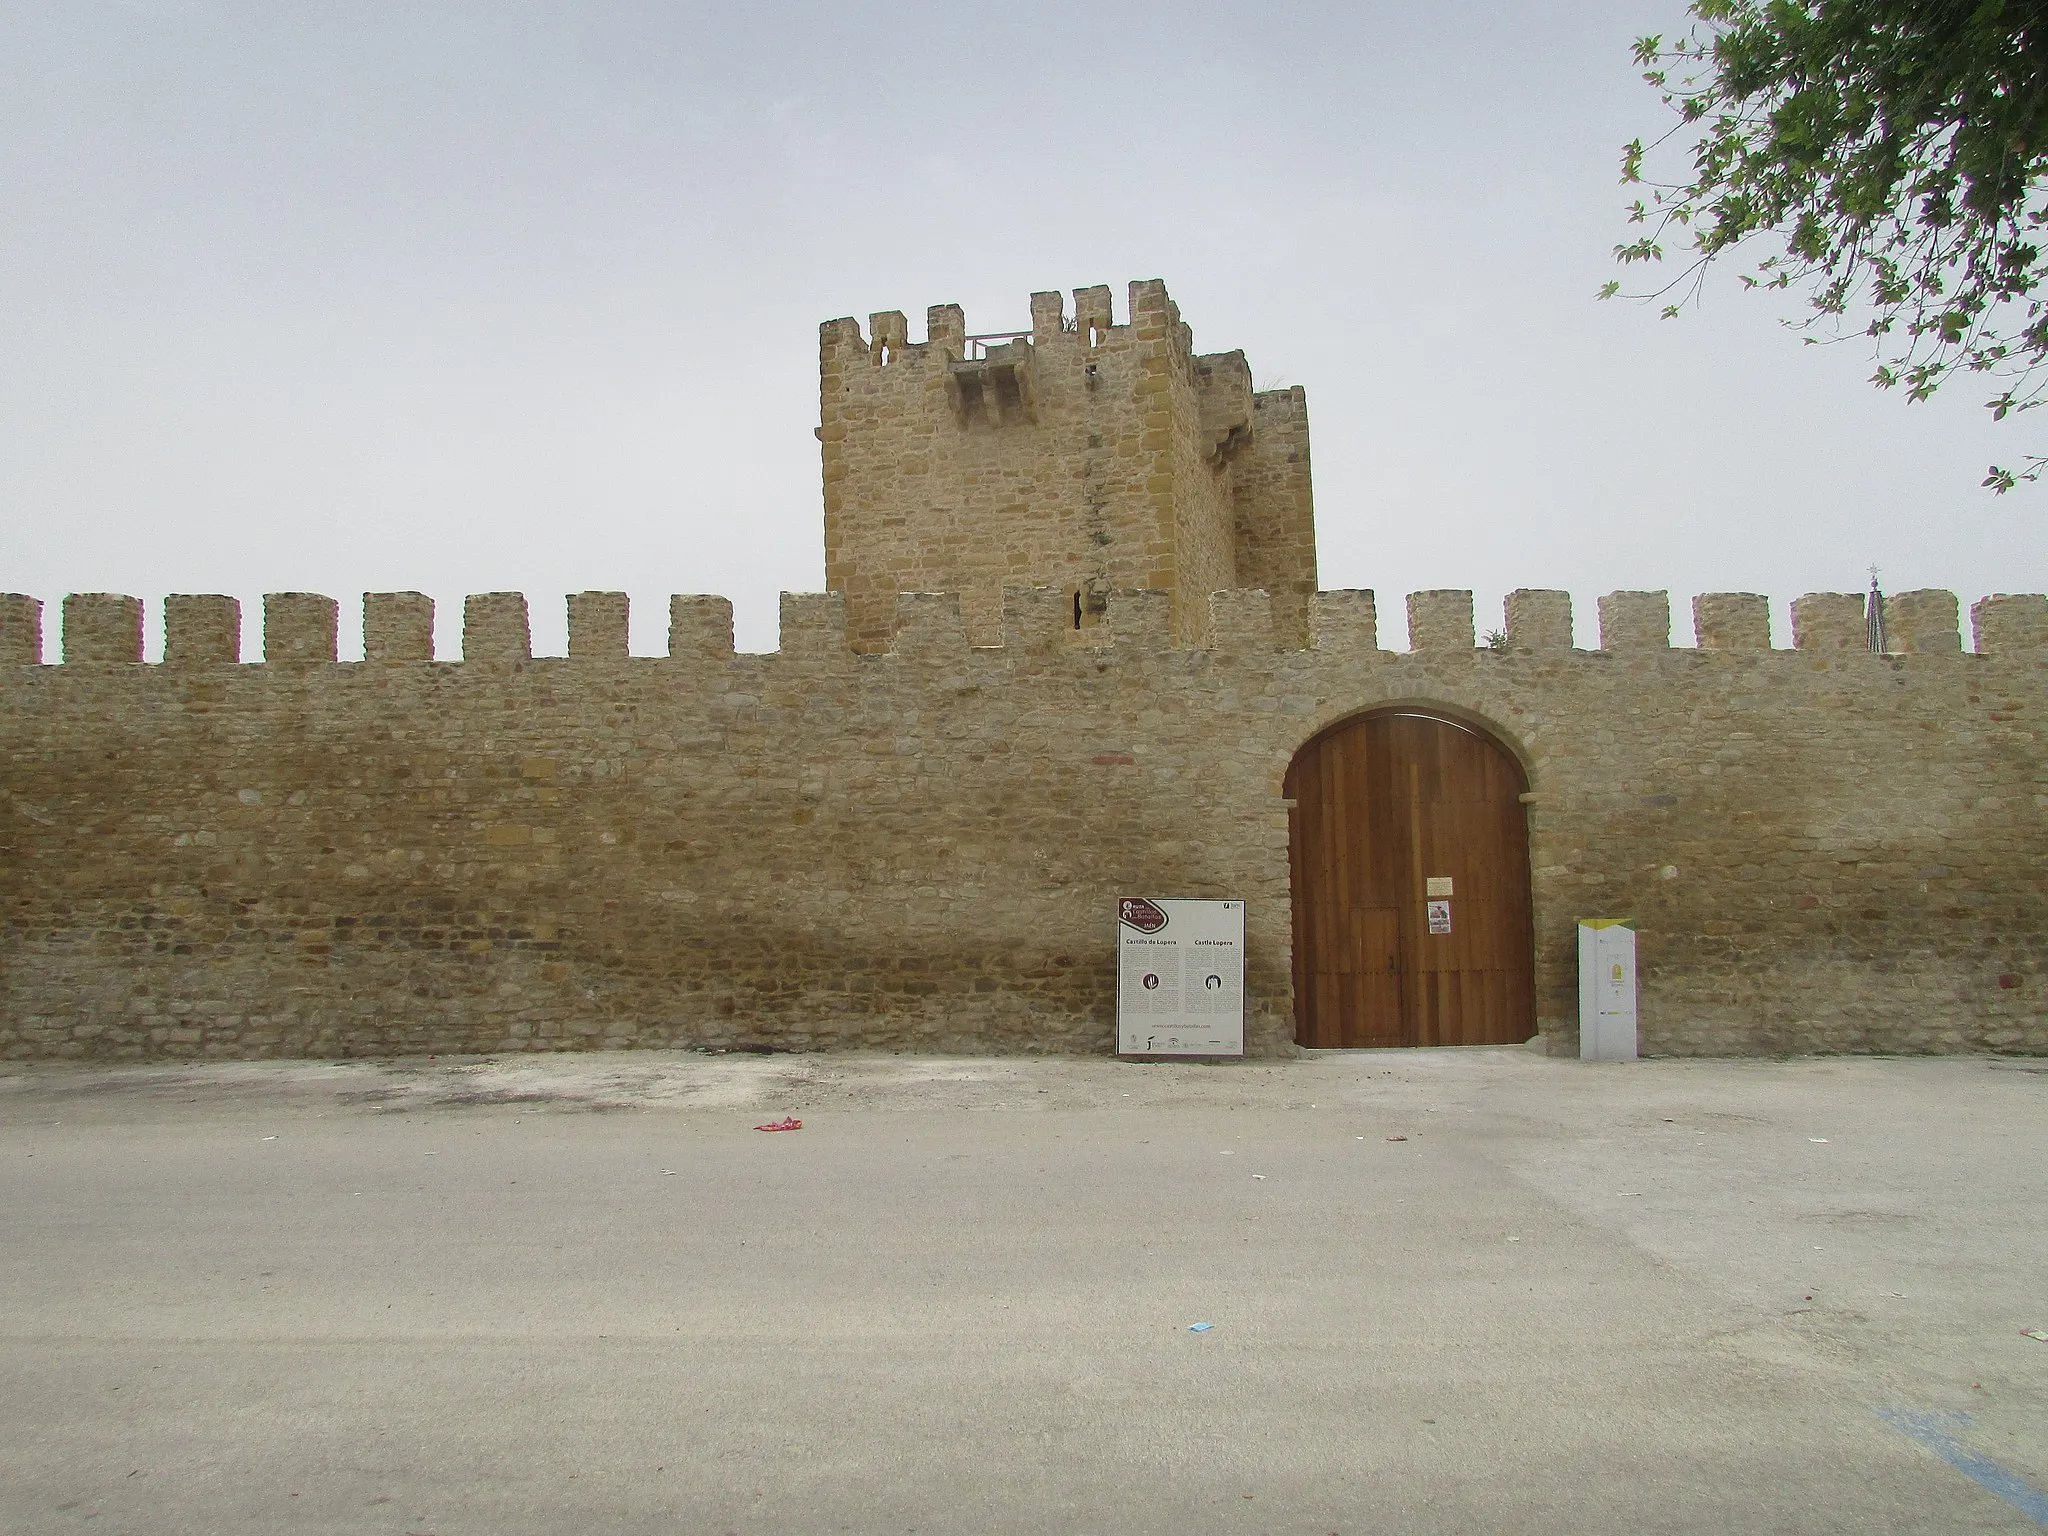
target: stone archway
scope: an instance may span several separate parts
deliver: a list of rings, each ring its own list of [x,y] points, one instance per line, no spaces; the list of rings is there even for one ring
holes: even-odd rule
[[[1352,717],[1322,732],[1297,752],[1284,781],[1289,799],[1297,1043],[1313,1048],[1518,1043],[1534,1035],[1534,963],[1524,770],[1509,748],[1474,724],[1405,704]]]

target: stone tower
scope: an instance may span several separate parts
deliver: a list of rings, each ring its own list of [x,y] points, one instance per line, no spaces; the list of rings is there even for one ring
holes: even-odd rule
[[[1111,590],[1154,588],[1171,593],[1174,640],[1185,645],[1207,640],[1209,593],[1235,587],[1266,589],[1282,639],[1305,644],[1307,604],[1317,585],[1305,391],[1296,388],[1256,393],[1242,352],[1198,356],[1162,281],[1132,282],[1126,324],[1113,324],[1108,287],[1077,289],[1070,319],[1057,292],[1032,295],[1030,332],[970,337],[957,304],[929,308],[925,343],[910,344],[902,312],[872,314],[867,338],[851,317],[824,323],[819,344],[827,587],[847,594],[849,635],[857,650],[887,645],[897,592],[958,591],[972,641],[998,643],[1004,587],[1054,586],[1070,597],[1076,629],[1095,623]]]

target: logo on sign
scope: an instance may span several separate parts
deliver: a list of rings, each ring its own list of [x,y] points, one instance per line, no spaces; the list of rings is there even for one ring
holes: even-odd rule
[[[1122,923],[1142,933],[1150,934],[1158,932],[1166,926],[1168,921],[1167,914],[1153,902],[1142,898],[1125,898],[1120,900],[1120,919]]]

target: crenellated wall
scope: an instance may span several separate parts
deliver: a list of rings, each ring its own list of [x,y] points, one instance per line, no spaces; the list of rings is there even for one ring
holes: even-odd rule
[[[1306,400],[1300,389],[1256,393],[1242,352],[1200,355],[1163,282],[1131,283],[1126,323],[1113,324],[1108,287],[1076,289],[1070,319],[1057,292],[1032,294],[1030,332],[971,338],[958,305],[929,308],[924,343],[909,342],[907,317],[895,310],[870,315],[867,333],[850,317],[820,327],[820,438],[823,469],[827,585],[848,595],[852,641],[862,651],[885,646],[897,591],[957,590],[971,638],[993,643],[1005,587],[1044,584],[1068,591],[1070,626],[1093,625],[1107,591],[1152,588],[1173,594],[1175,636],[1191,644],[1204,639],[1209,591],[1249,585],[1273,591],[1282,635],[1299,645],[1316,579]]]
[[[1296,644],[1264,591],[1223,590],[1206,603],[1203,646],[1180,644],[1170,595],[1113,592],[1102,624],[1076,631],[1063,589],[1003,591],[991,633],[951,594],[894,595],[880,651],[857,655],[841,596],[786,595],[778,654],[734,654],[730,605],[715,596],[672,599],[668,658],[628,657],[622,593],[572,596],[568,657],[532,658],[523,596],[485,593],[465,603],[462,662],[431,660],[432,604],[417,592],[364,597],[365,662],[335,663],[333,601],[300,593],[265,600],[265,664],[238,664],[239,608],[225,597],[167,599],[165,662],[141,662],[142,604],[122,595],[65,599],[59,665],[42,665],[41,603],[0,595],[0,1054],[16,1057],[350,1054],[666,1045],[1109,1051],[1116,896],[1140,892],[1247,900],[1251,1050],[1280,1054],[1291,1040],[1286,772],[1292,753],[1324,727],[1365,708],[1407,702],[1486,725],[1528,768],[1540,1026],[1558,1049],[1575,1041],[1575,919],[1625,914],[1640,924],[1643,1042],[1651,1053],[2048,1048],[2047,599],[1999,595],[1974,604],[1968,653],[1949,593],[1901,593],[1887,609],[1896,655],[1868,653],[1860,595],[1813,595],[1793,604],[1794,650],[1773,650],[1762,598],[1711,593],[1692,604],[1697,648],[1672,648],[1666,593],[1615,593],[1600,601],[1602,651],[1573,650],[1569,595],[1525,589],[1507,598],[1503,644],[1478,647],[1470,592],[1410,596],[1411,652],[1381,651],[1371,592],[1313,593]]]

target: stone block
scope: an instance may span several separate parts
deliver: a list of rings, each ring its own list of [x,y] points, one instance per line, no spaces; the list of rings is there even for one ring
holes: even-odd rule
[[[1034,345],[1047,346],[1060,336],[1064,323],[1064,310],[1062,296],[1058,291],[1033,292],[1030,297],[1030,308]]]
[[[1098,344],[1100,333],[1106,333],[1112,326],[1112,290],[1107,284],[1075,289],[1074,294],[1076,327],[1084,345],[1092,346]]]
[[[1801,650],[1853,651],[1869,649],[1866,599],[1860,594],[1824,593],[1802,595],[1790,605],[1794,647]]]
[[[1888,645],[1894,653],[1921,654],[1959,653],[1961,649],[1958,600],[1952,592],[1935,589],[1920,589],[1891,595],[1883,600]]]
[[[1176,322],[1176,308],[1170,299],[1165,283],[1157,279],[1131,281],[1127,288],[1130,326],[1139,335],[1163,334]]]
[[[828,370],[835,374],[842,372],[849,359],[857,360],[865,356],[867,349],[858,321],[851,317],[842,317],[821,323],[820,328],[821,359],[829,365]]]
[[[234,664],[240,661],[240,605],[233,596],[173,594],[164,600],[165,645],[164,664],[179,666]]]
[[[1317,592],[1310,600],[1310,638],[1312,647],[1319,651],[1378,652],[1375,593],[1368,588]]]
[[[1073,643],[1078,632],[1075,595],[1065,589],[1049,587],[1005,588],[1002,599],[1002,643],[1005,649],[1026,656],[1062,651]]]
[[[1752,593],[1710,593],[1696,596],[1692,602],[1696,644],[1699,648],[1737,650],[1770,648],[1768,598]]]
[[[141,663],[143,645],[143,605],[139,598],[122,594],[76,593],[65,596],[62,607],[63,662],[100,664]]]
[[[1504,605],[1505,630],[1510,648],[1518,650],[1570,650],[1573,646],[1573,613],[1570,592],[1551,589],[1519,589],[1507,595]]]
[[[1209,600],[1210,644],[1216,650],[1232,653],[1267,652],[1276,648],[1272,602],[1268,593],[1256,589],[1231,589],[1212,593]]]
[[[416,591],[365,593],[363,600],[363,629],[365,660],[372,662],[403,662],[434,660],[434,601],[425,594]]]
[[[629,598],[625,592],[587,591],[569,595],[566,600],[567,616],[568,655],[577,659],[622,660],[629,656]]]
[[[1974,650],[1981,653],[2006,654],[2037,652],[2048,647],[2048,596],[2037,594],[1999,594],[1984,598],[1971,607]]]
[[[1474,648],[1473,596],[1470,590],[1441,589],[1410,593],[1407,598],[1410,651],[1469,650]]]
[[[848,648],[845,596],[837,593],[786,593],[781,593],[779,608],[779,648],[784,657],[812,660],[829,660],[846,653]]]
[[[0,665],[35,665],[41,661],[42,602],[30,595],[0,593]]]
[[[929,660],[965,656],[967,637],[962,615],[960,595],[956,593],[901,593],[896,596],[894,630],[890,653],[903,658]]]
[[[528,660],[532,655],[527,600],[521,592],[469,594],[465,599],[462,648],[462,660]]]
[[[679,594],[670,596],[669,654],[672,659],[699,661],[729,661],[734,655],[733,609],[729,600],[720,596]]]
[[[264,661],[271,664],[307,664],[332,663],[337,660],[338,606],[333,598],[313,593],[271,593],[264,596]]]
[[[878,362],[895,359],[907,344],[907,318],[901,311],[876,312],[870,315],[870,343],[873,359]]]
[[[956,361],[964,358],[966,351],[966,325],[964,312],[958,304],[943,304],[927,307],[927,344],[939,360]]]
[[[1113,645],[1120,650],[1143,651],[1165,651],[1172,646],[1172,598],[1169,592],[1156,589],[1113,591],[1108,598],[1108,617]]]
[[[1602,649],[1609,652],[1667,649],[1670,643],[1669,593],[1662,591],[1617,591],[1602,597],[1598,603]]]

